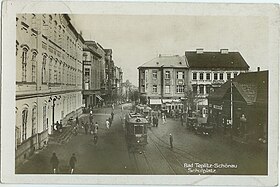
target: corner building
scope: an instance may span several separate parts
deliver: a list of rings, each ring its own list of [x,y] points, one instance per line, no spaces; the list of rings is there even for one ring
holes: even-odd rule
[[[16,139],[16,165],[33,154],[35,150],[47,145],[48,143],[48,136],[53,133],[53,123],[61,121],[64,125],[70,117],[74,117],[78,115],[82,112],[82,67],[83,41],[82,37],[75,29],[71,23],[68,14],[18,14],[16,20],[16,27],[17,31],[16,38],[16,109],[15,107],[16,117],[15,137]]]

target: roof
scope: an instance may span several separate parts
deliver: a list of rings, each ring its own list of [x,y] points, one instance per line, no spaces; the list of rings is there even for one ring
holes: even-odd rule
[[[178,55],[168,56],[162,55],[158,55],[160,56],[149,61],[138,67],[139,68],[153,68],[166,67],[177,68],[179,67],[184,68],[188,68],[188,66],[186,62],[184,57]]]
[[[232,80],[234,86],[240,94],[243,97],[247,104],[252,104],[256,102],[263,103],[267,103],[268,101],[268,71],[259,71],[257,72],[252,72],[242,73],[236,77]],[[212,99],[219,100],[217,99],[222,99],[226,94],[230,88],[230,82],[228,81],[219,88],[214,92],[209,94],[209,98]]]
[[[190,68],[207,69],[215,69],[219,68],[244,70],[248,70],[249,66],[239,52],[228,52],[225,54],[220,53],[222,52],[208,52],[198,53],[195,51],[186,51],[185,54],[187,62]]]

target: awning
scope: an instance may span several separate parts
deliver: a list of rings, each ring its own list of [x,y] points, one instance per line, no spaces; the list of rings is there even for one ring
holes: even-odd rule
[[[97,95],[95,95],[97,99],[98,98],[100,101],[104,100],[101,96]]]
[[[150,99],[150,105],[161,105],[162,104],[161,99]]]

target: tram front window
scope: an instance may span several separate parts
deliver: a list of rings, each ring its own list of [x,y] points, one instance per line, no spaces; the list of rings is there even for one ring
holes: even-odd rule
[[[136,134],[143,134],[143,126],[141,126],[137,125],[139,126],[134,126],[135,135]]]

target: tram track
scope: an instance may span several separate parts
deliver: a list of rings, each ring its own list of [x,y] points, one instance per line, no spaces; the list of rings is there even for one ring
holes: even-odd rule
[[[171,169],[174,174],[177,174],[175,170],[172,166],[172,165],[164,155],[160,149],[155,141],[149,136],[149,138],[155,146],[164,160],[166,160],[166,162],[168,165],[170,169]],[[179,164],[181,163],[177,160],[179,163]]]
[[[199,157],[193,154],[189,153],[189,151],[185,151],[184,149],[180,148],[177,146],[175,147],[173,147],[173,152],[179,155],[184,158],[189,159],[193,161],[201,162],[205,162],[206,161],[199,158]],[[151,130],[150,131],[155,138],[161,142],[161,146],[159,143],[160,146],[167,148],[165,149],[169,149],[170,145],[159,137]]]

